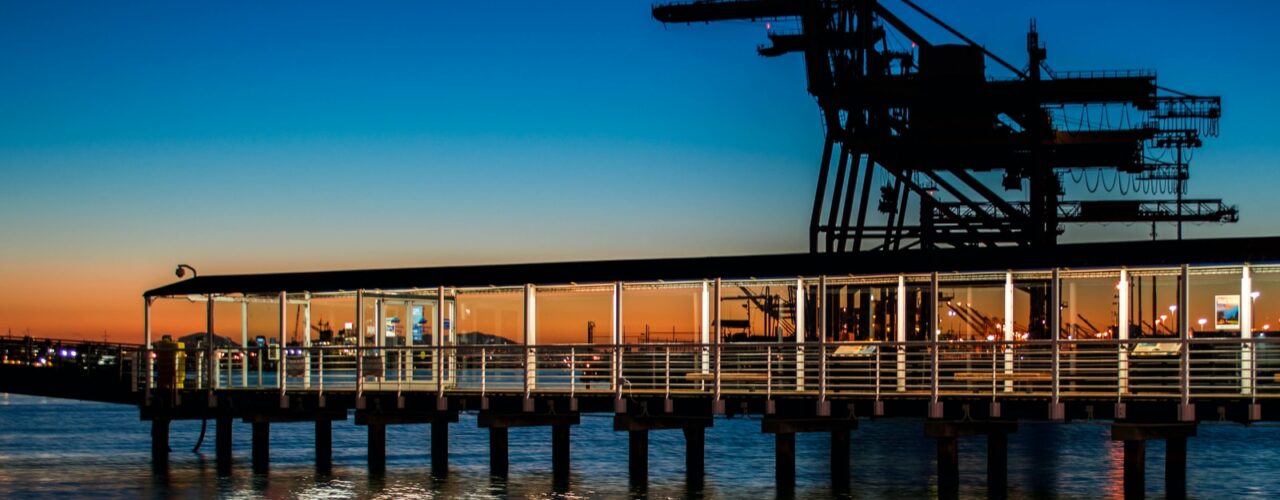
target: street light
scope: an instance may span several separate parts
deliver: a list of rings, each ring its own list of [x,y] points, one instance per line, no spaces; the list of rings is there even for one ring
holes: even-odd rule
[[[189,270],[193,278],[198,277],[197,271],[193,267],[186,264],[178,264],[174,274],[179,278],[183,278],[188,270]]]
[[[1200,325],[1200,330],[1204,331],[1204,327],[1207,322],[1207,318],[1201,318],[1196,322]]]

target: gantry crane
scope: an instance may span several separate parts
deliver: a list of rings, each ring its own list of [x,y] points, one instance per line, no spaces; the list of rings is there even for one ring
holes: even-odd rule
[[[1027,37],[1028,65],[1017,68],[909,0],[897,0],[893,3],[935,24],[964,43],[934,44],[878,0],[705,0],[653,6],[652,17],[664,23],[695,23],[731,20],[793,20],[794,31],[769,30],[769,44],[756,49],[765,58],[797,53],[804,57],[808,89],[821,108],[825,137],[809,228],[810,252],[836,252],[982,246],[1048,246],[1056,244],[1065,224],[1109,223],[1171,223],[1176,224],[1179,239],[1183,222],[1236,222],[1237,210],[1219,200],[1185,199],[1189,150],[1200,147],[1202,138],[1217,136],[1221,99],[1176,92],[1157,85],[1155,72],[1146,70],[1057,72],[1050,70],[1033,21]],[[1063,200],[1067,178],[1092,191],[1175,195],[1174,199]],[[1006,69],[1010,78],[991,78],[985,70],[988,61]],[[1003,174],[999,183],[983,178],[985,171]]]

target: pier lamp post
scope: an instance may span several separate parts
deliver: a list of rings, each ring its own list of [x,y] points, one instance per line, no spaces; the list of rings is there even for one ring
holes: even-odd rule
[[[206,358],[204,362],[206,372],[209,382],[208,384],[210,401],[213,401],[213,389],[216,384],[215,370],[217,365],[215,343],[216,337],[213,332],[214,304],[214,298],[211,293],[206,296],[207,301],[205,343],[205,353]],[[174,274],[180,279],[184,277],[188,271],[194,279],[198,274],[195,268],[186,264],[178,264]]]
[[[193,278],[197,277],[198,275],[197,271],[191,266],[186,264],[178,264],[174,274],[179,278],[183,278],[188,270],[190,272]]]
[[[1198,325],[1199,323],[1200,331],[1201,331],[1205,330],[1204,329],[1205,324],[1207,323],[1207,319],[1205,318],[1201,318],[1197,320]]]

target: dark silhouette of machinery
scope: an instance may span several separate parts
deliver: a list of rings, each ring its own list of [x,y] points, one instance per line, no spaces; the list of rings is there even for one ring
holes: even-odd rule
[[[822,111],[825,139],[810,224],[810,252],[836,252],[949,247],[1054,245],[1068,223],[1152,223],[1174,223],[1180,240],[1183,222],[1236,222],[1238,210],[1217,200],[1185,199],[1189,153],[1206,137],[1217,136],[1221,98],[1188,95],[1157,85],[1155,72],[1145,70],[1054,72],[1045,63],[1047,55],[1033,23],[1027,37],[1028,66],[1016,68],[909,0],[894,1],[952,34],[964,44],[934,44],[876,0],[727,0],[655,5],[652,17],[666,24],[737,20],[783,20],[796,27],[789,31],[771,29],[759,54],[768,58],[796,52],[804,55],[808,88]],[[1069,178],[1091,191],[1104,190],[1120,194],[1173,195],[1173,199],[1064,200],[1063,182]],[[985,69],[989,60],[1009,71],[1011,78],[989,78]],[[1024,192],[1011,197],[1001,192]]]

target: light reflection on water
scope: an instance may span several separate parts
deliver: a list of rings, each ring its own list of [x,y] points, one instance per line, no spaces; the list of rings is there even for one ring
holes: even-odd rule
[[[313,427],[304,423],[274,424],[271,433],[271,472],[263,477],[249,473],[249,426],[238,423],[234,426],[235,472],[229,479],[215,476],[211,434],[199,454],[190,452],[200,429],[200,422],[174,422],[170,473],[166,476],[152,475],[149,459],[149,428],[133,407],[0,394],[0,497],[59,496],[281,498],[606,498],[648,495],[657,498],[761,498],[778,496],[773,484],[773,441],[752,418],[718,419],[706,435],[707,477],[701,487],[687,485],[684,475],[684,439],[679,431],[654,431],[650,438],[650,478],[643,490],[633,487],[627,479],[626,434],[613,432],[609,415],[585,415],[572,434],[572,473],[566,489],[557,492],[550,473],[550,428],[515,428],[510,430],[510,479],[505,481],[488,477],[488,432],[477,428],[472,413],[450,427],[450,475],[442,480],[429,477],[429,430],[426,425],[388,426],[387,474],[379,478],[365,472],[365,430],[349,421],[334,423],[334,469],[329,476],[318,477],[313,467]],[[1106,423],[1043,424],[1023,422],[1009,440],[1010,496],[1014,498],[1121,497],[1122,446],[1109,440]],[[1188,444],[1189,494],[1202,497],[1262,497],[1280,488],[1280,480],[1270,471],[1280,460],[1280,428],[1268,426],[1245,427],[1229,424],[1204,424]],[[920,420],[863,421],[853,435],[851,469],[853,497],[917,498],[934,496],[934,442],[924,436]],[[798,434],[796,498],[830,498],[827,435]],[[985,497],[985,439],[961,439],[961,496]],[[1147,450],[1148,494],[1163,493],[1163,443],[1153,440]]]

